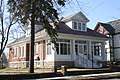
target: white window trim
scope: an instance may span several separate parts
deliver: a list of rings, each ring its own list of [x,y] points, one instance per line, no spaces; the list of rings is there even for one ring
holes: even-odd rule
[[[85,45],[87,50],[86,53],[88,52],[87,45],[87,40],[86,43],[75,43],[75,45],[79,45],[77,47],[78,51],[78,55],[80,53],[79,48],[80,44],[82,47],[82,51],[84,51],[84,47]],[[81,52],[84,53],[86,52]],[[81,39],[80,41],[82,41]]]
[[[79,46],[82,46],[82,52],[84,54],[84,53],[87,54],[88,53],[88,48],[87,47],[89,46],[87,45],[87,41],[84,40],[78,40],[78,41],[85,41],[86,43],[77,43],[75,42],[75,45],[74,46],[77,45],[78,53],[77,54],[80,54],[80,52],[79,52]],[[84,46],[86,46],[86,52],[84,52]],[[76,41],[76,40],[75,40]],[[75,48],[75,47],[74,48]]]
[[[47,47],[46,48],[47,55],[53,55],[52,54],[52,43],[49,42],[47,43],[46,44]],[[51,53],[49,54],[48,53],[48,44],[50,43],[51,44],[50,47],[51,51],[50,49]]]
[[[21,50],[20,51],[20,58],[22,58],[22,46],[20,46]]]
[[[58,45],[59,43],[59,53],[56,54],[59,55],[71,55],[71,50],[69,54],[68,53],[68,44],[70,44],[70,51],[71,49],[71,39],[70,42],[57,42]],[[61,51],[60,46],[61,43],[63,43],[67,44],[67,54],[60,54]],[[56,52],[57,52],[57,51],[56,50]]]
[[[73,30],[83,31],[87,31],[87,27],[85,22],[73,21],[72,24],[72,28]],[[77,23],[77,29],[74,29],[74,22],[76,22]],[[81,30],[79,30],[78,26],[80,26],[78,24],[81,23]],[[83,28],[82,24],[85,24],[85,30],[83,30]]]
[[[36,54],[35,52],[36,56],[38,54],[38,50],[39,46],[38,48],[38,42],[36,42],[35,44],[36,52],[35,50]]]
[[[94,50],[94,46],[99,46],[101,48],[102,45],[96,44],[91,44],[92,47],[93,45],[93,55],[96,56],[100,56],[101,56],[102,53],[100,52],[99,51],[99,55],[98,54],[96,55],[95,54]],[[100,48],[100,50],[101,50],[101,49]]]
[[[18,47],[15,47],[14,50],[14,58],[18,58]],[[16,50],[17,48],[17,52]],[[15,55],[16,55],[16,56],[15,57]]]
[[[25,53],[25,47],[24,46],[19,46],[21,47],[20,59],[21,58],[23,58]],[[23,51],[23,47],[24,47],[24,51]],[[24,55],[23,53],[24,52]]]

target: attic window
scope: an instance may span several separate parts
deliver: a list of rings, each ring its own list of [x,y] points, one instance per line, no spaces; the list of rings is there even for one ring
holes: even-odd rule
[[[81,23],[78,23],[78,29],[81,30]]]
[[[77,22],[74,22],[74,29],[77,29]]]
[[[86,25],[84,24],[86,23],[82,23],[82,30],[85,30]]]
[[[73,29],[83,31],[87,30],[86,29],[86,24],[84,23],[77,22],[73,22]]]
[[[99,30],[97,31],[100,33],[103,31]]]

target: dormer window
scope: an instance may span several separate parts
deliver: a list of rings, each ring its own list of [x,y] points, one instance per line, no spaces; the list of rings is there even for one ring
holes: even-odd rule
[[[86,27],[85,23],[82,23],[82,30],[86,31],[85,30],[85,26]]]
[[[78,30],[81,30],[81,23],[78,23]]]
[[[86,31],[86,23],[74,22],[73,23],[73,29],[75,30]]]
[[[74,22],[74,29],[77,29],[77,22]]]

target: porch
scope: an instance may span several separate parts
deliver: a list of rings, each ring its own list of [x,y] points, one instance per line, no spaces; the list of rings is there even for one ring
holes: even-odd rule
[[[64,62],[61,64],[57,64],[54,66],[69,65],[67,64],[69,63],[75,67],[93,68],[98,68],[102,67],[102,64],[98,62],[102,61],[106,61],[105,45],[104,41],[92,40],[87,40],[81,39],[83,40],[79,39],[80,40],[76,39],[78,40],[70,39],[58,39],[56,46],[55,46],[53,50],[53,44],[49,43],[47,46],[47,52],[48,52],[46,56],[46,60],[51,60],[51,59],[55,61],[56,62]],[[70,63],[72,62],[73,60],[74,64]],[[66,60],[68,63],[65,63]]]

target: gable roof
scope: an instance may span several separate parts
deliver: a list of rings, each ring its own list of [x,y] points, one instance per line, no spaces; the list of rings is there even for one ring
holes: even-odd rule
[[[93,37],[104,38],[108,38],[106,39],[110,38],[97,32],[88,28],[87,27],[87,31],[82,31],[74,30],[72,29],[63,22],[62,22],[58,24],[59,28],[55,28],[55,29],[58,33],[69,34],[77,35],[88,36]],[[10,48],[11,44],[15,44],[14,43],[28,39],[30,37],[23,36],[19,38],[12,42],[12,43],[8,44],[8,48],[9,46]],[[40,32],[40,31],[39,30],[39,32]]]
[[[104,38],[108,38],[108,37],[97,32],[88,28],[87,27],[87,31],[80,31],[71,29],[71,28],[64,23],[63,22],[59,24],[59,29],[57,29],[55,30],[59,33],[69,34],[78,35],[88,36],[95,37]]]
[[[106,23],[104,23],[98,22],[94,30],[95,30],[95,32],[98,27],[98,26],[102,25],[100,26],[104,27],[105,30],[109,32],[109,34],[113,34],[115,30],[110,24]]]
[[[120,19],[116,20],[108,22],[108,24],[113,25],[111,26],[115,29],[115,33],[120,33]]]
[[[77,16],[82,16],[80,17],[84,18],[84,21],[89,22],[89,20],[80,10],[80,12],[73,14],[69,16],[63,18],[62,20],[63,22],[67,22],[73,19]]]

